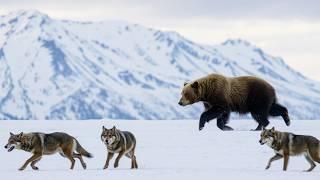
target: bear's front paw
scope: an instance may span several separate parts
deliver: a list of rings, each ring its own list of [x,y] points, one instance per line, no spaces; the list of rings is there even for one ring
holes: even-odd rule
[[[201,131],[204,127],[205,123],[200,120],[199,125],[199,131]]]
[[[223,131],[232,131],[234,129],[228,126],[224,126],[223,129]]]

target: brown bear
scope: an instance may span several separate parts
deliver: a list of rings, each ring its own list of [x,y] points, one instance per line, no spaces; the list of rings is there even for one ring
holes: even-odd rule
[[[201,114],[199,124],[199,130],[202,130],[206,122],[208,122],[213,119],[217,118],[217,126],[222,130],[233,130],[232,128],[226,125],[228,123],[230,112],[237,112],[241,114],[249,113],[250,112],[254,120],[259,124],[255,130],[260,130],[269,124],[268,117],[271,116],[282,116],[287,126],[291,125],[287,109],[283,106],[277,103],[275,91],[273,87],[269,83],[262,79],[253,76],[231,77],[227,77],[217,74],[211,74],[188,83],[185,83],[181,93],[182,96],[179,102],[179,105],[184,106],[202,101],[206,110]]]

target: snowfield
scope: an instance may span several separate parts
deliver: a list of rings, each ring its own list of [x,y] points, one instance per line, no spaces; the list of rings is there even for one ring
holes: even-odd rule
[[[70,164],[69,160],[58,155],[46,156],[38,163],[39,171],[31,170],[30,166],[23,172],[16,170],[32,155],[24,151],[15,150],[9,153],[2,147],[0,151],[1,164],[0,169],[1,179],[20,180],[78,179],[90,180],[125,179],[152,180],[159,179],[211,179],[215,178],[232,179],[291,179],[312,179],[319,178],[320,168],[316,167],[312,173],[301,172],[310,167],[304,157],[291,157],[287,173],[282,171],[282,160],[274,162],[270,170],[264,170],[268,160],[273,155],[273,151],[267,146],[261,146],[258,142],[260,132],[248,131],[256,127],[255,121],[250,120],[246,121],[238,120],[231,121],[230,125],[237,130],[229,132],[223,132],[216,128],[215,121],[206,125],[203,131],[198,132],[198,121],[185,121],[181,120],[175,121],[129,121],[125,120],[121,121],[106,120],[100,121],[91,121],[0,121],[0,137],[3,147],[7,142],[10,132],[17,133],[21,131],[28,132],[39,131],[48,133],[58,131],[64,131],[76,137],[84,148],[93,154],[94,158],[85,160],[88,166],[87,170],[83,170],[78,160],[76,160],[75,170],[69,170]],[[100,138],[102,124],[108,127],[115,125],[120,129],[130,131],[136,136],[137,142],[136,152],[139,169],[135,170],[130,170],[130,160],[124,156],[120,161],[120,167],[114,170],[112,161],[108,170],[102,170],[106,157],[106,149]],[[275,126],[280,130],[293,132],[297,134],[308,134],[320,138],[320,121],[293,121],[291,127],[286,127],[282,120],[271,121],[270,127]]]

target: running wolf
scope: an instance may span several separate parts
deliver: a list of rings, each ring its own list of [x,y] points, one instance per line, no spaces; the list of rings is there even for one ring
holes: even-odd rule
[[[33,170],[39,170],[35,165],[41,159],[43,155],[51,155],[59,152],[63,157],[67,157],[71,162],[71,169],[74,169],[75,159],[73,158],[78,158],[81,163],[83,168],[86,169],[86,165],[82,157],[83,156],[90,158],[93,156],[83,148],[75,138],[65,133],[61,132],[57,132],[48,134],[36,132],[28,133],[24,133],[22,132],[18,134],[14,134],[10,132],[10,136],[7,143],[4,147],[10,152],[14,149],[18,149],[30,152],[34,155],[28,159],[19,170],[24,170],[30,162]]]
[[[103,126],[102,129],[101,139],[102,141],[106,145],[108,153],[106,162],[103,169],[107,169],[109,165],[109,161],[111,160],[115,153],[119,153],[116,159],[114,164],[114,168],[117,168],[119,163],[120,158],[124,155],[131,159],[131,169],[137,169],[138,167],[135,154],[136,140],[134,136],[131,132],[123,131],[121,131],[114,126],[113,128],[109,129],[108,129]]]
[[[287,169],[289,156],[301,155],[302,153],[311,166],[311,167],[305,171],[312,171],[316,166],[315,162],[320,163],[320,141],[316,138],[312,136],[302,135],[296,135],[292,133],[276,131],[274,127],[271,129],[264,129],[261,133],[261,137],[260,141],[259,141],[261,145],[266,144],[274,150],[275,154],[269,161],[266,167],[266,170],[270,168],[272,162],[279,159],[284,158],[283,170],[286,171]]]

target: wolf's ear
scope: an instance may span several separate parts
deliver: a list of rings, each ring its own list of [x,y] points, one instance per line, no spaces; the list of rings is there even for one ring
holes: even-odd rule
[[[274,132],[275,130],[275,128],[273,126],[271,129],[271,132]]]
[[[184,86],[185,86],[189,83],[186,82],[184,82]]]
[[[23,132],[22,132],[17,136],[20,138],[23,136]]]
[[[192,83],[191,86],[192,88],[197,89],[198,89],[199,85],[198,81],[196,81]]]
[[[102,130],[105,131],[107,129],[103,126],[102,125]]]
[[[114,132],[116,129],[116,127],[114,125],[112,129]]]
[[[13,136],[14,135],[11,131],[10,134],[10,136]]]

